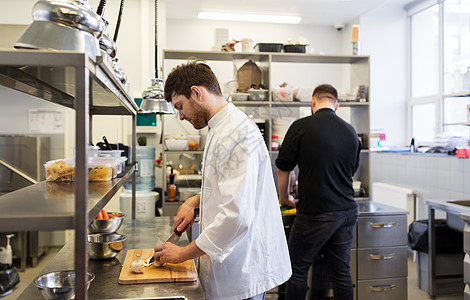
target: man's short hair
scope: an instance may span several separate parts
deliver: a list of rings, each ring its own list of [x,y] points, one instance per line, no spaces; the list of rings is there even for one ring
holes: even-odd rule
[[[186,98],[190,98],[192,86],[204,86],[209,92],[222,97],[220,86],[216,76],[208,65],[204,61],[196,59],[175,67],[169,74],[166,80],[164,90],[164,97],[166,101],[171,102],[171,99],[174,94],[186,96]]]
[[[338,95],[337,91],[332,85],[328,84],[324,84],[317,86],[314,90],[312,96],[318,98],[320,98],[325,97],[330,98],[335,101],[335,104],[338,100]]]

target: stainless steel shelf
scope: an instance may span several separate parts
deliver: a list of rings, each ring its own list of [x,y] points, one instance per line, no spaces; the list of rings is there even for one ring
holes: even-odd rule
[[[231,101],[234,105],[239,106],[268,106],[270,103],[270,101]]]
[[[0,85],[25,93],[38,98],[71,108],[75,110],[76,163],[74,184],[42,182],[0,197],[0,228],[5,231],[52,230],[75,229],[74,269],[77,275],[75,285],[76,299],[86,299],[87,243],[87,221],[97,214],[131,175],[133,180],[133,218],[135,218],[135,170],[128,167],[124,177],[107,182],[88,182],[87,157],[86,153],[91,131],[90,115],[132,115],[132,147],[136,147],[136,117],[138,108],[121,83],[115,77],[111,65],[100,57],[93,60],[84,53],[67,51],[23,50],[0,50]],[[135,162],[137,157],[134,152],[130,161]],[[4,105],[8,105],[8,99],[3,99]]]
[[[454,126],[458,125],[463,126],[461,125],[466,126],[470,126],[470,122],[459,122],[457,123],[446,123],[442,125],[447,126]]]
[[[242,59],[246,60],[250,59],[256,61],[266,61],[270,60],[273,62],[300,63],[314,63],[337,64],[350,64],[358,62],[368,62],[370,56],[355,56],[333,55],[319,55],[299,53],[289,53],[267,52],[233,52],[211,51],[174,50],[163,50],[163,55],[164,59],[177,59],[186,60],[190,57],[195,57],[199,59],[221,61],[230,61],[238,59]]]
[[[190,154],[203,154],[203,150],[191,151],[193,150],[163,150],[167,153],[170,154],[181,154],[185,153]]]
[[[233,52],[211,51],[203,51],[181,50],[163,50],[163,55],[164,59],[175,59],[186,60],[191,57],[205,60],[226,61],[232,61],[238,59],[244,60],[265,61],[269,59],[269,53],[259,53],[251,52],[253,53],[243,52]]]
[[[89,110],[91,114],[122,115],[136,115],[138,108],[134,101],[124,90],[121,83],[114,76],[112,66],[108,66],[103,60],[99,59],[95,65],[84,53],[57,51],[21,50],[0,50],[0,85],[8,87],[30,95],[74,109],[75,105],[75,84],[76,80],[74,69],[79,68],[88,68],[92,79],[91,84],[91,98]]]
[[[445,94],[441,95],[445,98],[448,97],[470,97],[470,91],[460,91],[462,92],[452,93]]]
[[[75,186],[75,182],[49,182],[43,181],[27,187],[4,195],[0,197],[0,228],[4,231],[18,231],[57,230],[74,229],[75,202],[74,198]],[[134,172],[134,168],[128,166],[120,179],[118,178],[105,182],[89,182],[88,207],[89,208],[88,217],[90,220],[94,218],[102,207],[113,197],[123,184]]]
[[[334,55],[317,55],[313,54],[293,53],[271,53],[271,61],[275,63],[279,62],[288,63],[313,63],[336,64],[352,64],[361,62],[364,63],[368,63],[369,56],[356,56]]]

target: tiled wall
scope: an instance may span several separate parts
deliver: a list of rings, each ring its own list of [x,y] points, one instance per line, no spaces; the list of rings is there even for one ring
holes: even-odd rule
[[[371,154],[371,174],[372,182],[381,182],[408,188],[414,190],[418,197],[418,205],[417,219],[427,219],[427,209],[426,200],[431,199],[444,199],[455,200],[470,199],[470,159],[460,159],[453,156],[438,154],[402,153],[385,153],[375,152]]]

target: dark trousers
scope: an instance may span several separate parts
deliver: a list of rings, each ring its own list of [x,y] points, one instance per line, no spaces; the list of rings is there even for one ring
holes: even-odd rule
[[[337,300],[353,300],[353,284],[351,279],[349,266],[351,245],[353,237],[353,231],[358,218],[358,209],[350,209],[352,210],[313,214],[297,214],[289,236],[289,249],[293,274],[287,283],[286,288],[286,298],[296,300],[305,299],[307,289],[308,271],[321,249],[330,270],[331,277],[330,279],[334,287],[334,295]]]

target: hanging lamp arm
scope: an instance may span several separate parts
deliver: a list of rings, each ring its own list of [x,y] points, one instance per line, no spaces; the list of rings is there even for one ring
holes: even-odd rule
[[[159,78],[158,75],[158,0],[155,0],[155,78]]]

